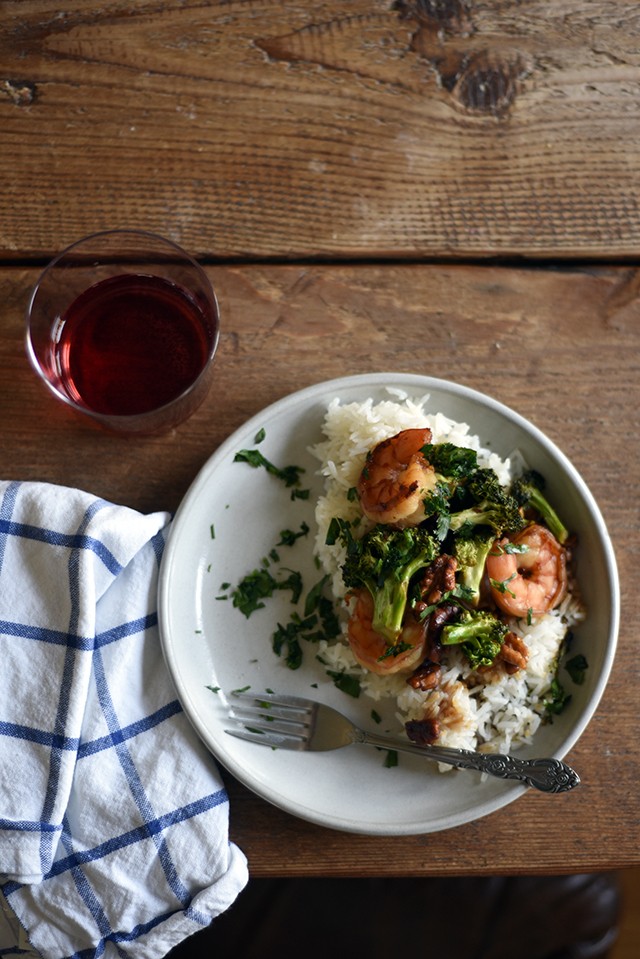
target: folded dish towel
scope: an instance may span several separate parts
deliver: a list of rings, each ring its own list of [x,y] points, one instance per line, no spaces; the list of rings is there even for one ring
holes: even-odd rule
[[[46,959],[111,957],[160,958],[185,937],[204,927],[231,904],[247,882],[247,859],[228,837],[228,800],[216,762],[199,742],[179,704],[162,655],[157,624],[156,589],[158,569],[171,518],[165,513],[145,515],[76,490],[46,484],[1,482],[0,487],[0,873],[4,900],[0,914],[0,955],[21,954],[2,939],[3,915],[7,931],[18,918],[23,938]]]

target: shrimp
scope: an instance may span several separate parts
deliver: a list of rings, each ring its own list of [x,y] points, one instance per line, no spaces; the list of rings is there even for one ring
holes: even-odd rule
[[[359,589],[350,592],[355,602],[348,624],[348,638],[350,647],[356,659],[363,668],[379,675],[388,675],[403,671],[412,671],[422,660],[426,642],[426,626],[408,617],[397,640],[397,644],[402,648],[396,655],[386,655],[390,649],[388,641],[372,629],[373,601],[368,589]]]
[[[369,452],[357,486],[361,507],[366,517],[375,522],[403,527],[418,525],[425,517],[422,501],[426,492],[434,489],[436,485],[435,472],[420,450],[431,441],[432,434],[429,428],[403,430],[392,437],[382,441]]]
[[[538,524],[531,524],[516,534],[510,541],[515,547],[527,547],[521,552],[507,552],[504,547],[510,542],[505,539],[497,542],[487,558],[486,567],[494,600],[500,609],[509,615],[520,617],[547,613],[561,602],[567,590],[566,552],[549,530]]]

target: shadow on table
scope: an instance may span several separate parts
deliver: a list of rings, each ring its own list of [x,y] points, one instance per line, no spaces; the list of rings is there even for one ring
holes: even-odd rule
[[[387,959],[404,951],[447,959],[606,959],[617,937],[621,897],[616,873],[548,877],[352,879],[296,879],[252,880],[233,906],[210,926],[171,951],[168,959],[191,959],[206,952],[243,959],[264,959],[272,956],[311,959],[343,959],[366,955],[367,959]]]

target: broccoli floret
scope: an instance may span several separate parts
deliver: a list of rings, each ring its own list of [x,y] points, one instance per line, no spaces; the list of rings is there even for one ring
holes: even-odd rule
[[[477,469],[477,455],[474,450],[449,443],[441,443],[439,444],[426,444],[421,450],[426,459],[433,468],[438,479],[453,485],[460,481],[469,478]]]
[[[491,529],[473,527],[473,532],[469,537],[457,536],[454,542],[454,554],[458,564],[459,574],[458,583],[464,588],[467,601],[473,606],[477,606],[480,598],[480,588],[485,566],[485,562],[495,540],[495,531]]]
[[[342,570],[343,581],[347,588],[367,588],[372,597],[374,606],[372,628],[386,639],[390,645],[394,645],[402,629],[402,622],[408,599],[410,582],[416,573],[430,564],[438,554],[439,546],[424,528],[414,527],[400,529],[378,524],[358,540],[353,537],[349,524],[342,520],[332,520],[327,536],[327,544],[331,545],[340,539],[346,547],[346,557]]]
[[[530,470],[514,482],[511,489],[511,494],[521,507],[534,509],[539,515],[544,523],[560,544],[564,544],[569,536],[569,531],[564,525],[544,495],[545,482],[543,476],[534,470]]]
[[[518,502],[505,489],[500,483],[497,475],[494,470],[487,468],[477,469],[467,484],[467,491],[473,501],[472,505],[451,515],[449,523],[453,532],[463,531],[465,535],[470,535],[472,529],[477,526],[489,526],[498,534],[517,531],[525,526],[525,521],[520,511]]]
[[[472,668],[491,665],[499,654],[505,637],[509,630],[506,626],[491,613],[484,611],[473,611],[465,610],[459,620],[455,623],[447,625],[443,628],[440,641],[444,645],[460,645]]]
[[[449,443],[423,445],[421,451],[435,472],[435,488],[424,497],[423,504],[426,518],[434,518],[436,535],[440,541],[444,540],[449,530],[449,518],[451,510],[451,502],[458,492],[477,470],[477,455],[474,450]]]

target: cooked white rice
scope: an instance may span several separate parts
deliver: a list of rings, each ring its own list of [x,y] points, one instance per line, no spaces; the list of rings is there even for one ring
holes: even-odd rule
[[[440,728],[439,744],[501,753],[530,740],[542,721],[545,697],[555,676],[558,654],[567,631],[584,616],[580,604],[569,595],[560,607],[528,624],[518,620],[508,625],[528,644],[529,652],[527,668],[513,675],[479,675],[471,669],[455,647],[443,651],[441,680],[438,688],[425,692],[413,689],[402,675],[379,676],[363,669],[354,658],[347,641],[345,590],[340,570],[344,555],[340,546],[328,547],[325,542],[328,525],[334,516],[350,521],[361,517],[359,503],[348,498],[348,491],[356,485],[369,449],[403,429],[428,426],[432,431],[432,443],[448,442],[476,450],[479,464],[494,469],[504,485],[520,467],[517,453],[505,461],[482,445],[466,424],[455,422],[429,407],[429,396],[413,398],[398,390],[389,390],[389,400],[342,404],[336,399],[329,405],[323,428],[324,440],[311,449],[320,462],[326,490],[316,505],[317,532],[314,549],[323,569],[330,575],[336,606],[344,611],[343,633],[338,641],[320,643],[319,655],[330,668],[358,677],[363,694],[375,702],[394,700],[400,730],[408,719],[439,718]]]

